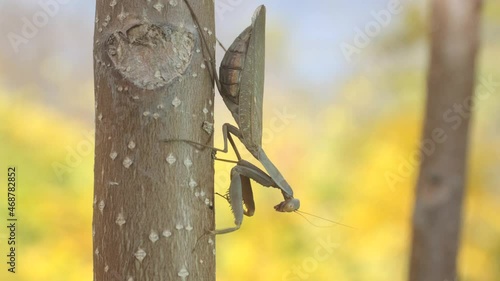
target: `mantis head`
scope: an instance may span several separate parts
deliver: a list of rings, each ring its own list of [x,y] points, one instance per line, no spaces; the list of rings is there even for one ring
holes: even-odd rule
[[[293,198],[289,198],[275,206],[274,207],[276,211],[281,212],[293,212],[299,209],[300,207],[300,201],[297,199]]]

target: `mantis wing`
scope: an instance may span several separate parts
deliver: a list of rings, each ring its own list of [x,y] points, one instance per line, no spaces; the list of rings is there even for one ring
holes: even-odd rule
[[[241,76],[241,82],[239,98],[239,127],[243,136],[245,146],[249,147],[262,146],[262,115],[263,99],[264,83],[265,61],[265,17],[266,9],[262,4],[255,11],[252,21],[252,33],[249,42],[247,53],[245,59],[245,66],[242,71]]]

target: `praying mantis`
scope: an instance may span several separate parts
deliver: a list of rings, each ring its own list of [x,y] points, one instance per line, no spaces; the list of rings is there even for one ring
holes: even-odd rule
[[[255,209],[250,179],[254,180],[263,186],[279,188],[285,200],[274,207],[277,212],[294,212],[300,207],[300,201],[293,197],[293,191],[291,187],[268,157],[262,148],[262,110],[264,81],[265,41],[265,5],[257,7],[252,20],[252,24],[240,34],[226,52],[220,67],[220,80],[215,70],[215,60],[210,58],[210,71],[224,102],[238,125],[237,127],[227,123],[222,126],[224,143],[224,149],[210,148],[216,151],[228,152],[228,139],[238,159],[237,164],[231,171],[231,182],[226,198],[230,203],[235,219],[235,227],[212,231],[216,234],[228,233],[239,229],[243,220],[243,215],[253,216]],[[242,159],[231,135],[236,136],[253,156],[263,165],[267,173],[247,161]],[[209,53],[208,47],[202,33],[200,37],[204,50]],[[199,26],[196,16],[187,1],[185,1],[197,25]],[[247,210],[242,210],[244,205]]]

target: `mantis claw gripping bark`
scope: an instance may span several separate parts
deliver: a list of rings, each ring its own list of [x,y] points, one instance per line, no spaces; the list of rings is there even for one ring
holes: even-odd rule
[[[277,212],[290,212],[298,210],[300,206],[300,200],[294,198],[292,189],[276,167],[267,156],[262,147],[262,111],[264,80],[265,46],[265,7],[262,5],[257,8],[252,19],[252,24],[239,35],[228,49],[223,59],[219,70],[220,74],[220,80],[217,76],[214,59],[210,57],[210,65],[209,70],[226,105],[237,123],[238,127],[225,123],[223,127],[224,149],[209,148],[226,153],[228,149],[227,143],[228,139],[238,158],[237,165],[231,169],[231,181],[228,193],[228,197],[235,219],[235,227],[215,231],[211,233],[220,234],[235,231],[241,226],[243,215],[252,216],[255,210],[255,206],[250,182],[250,178],[264,186],[279,188],[285,200],[274,207]],[[262,163],[267,173],[247,161],[242,160],[231,136],[236,136],[253,156]],[[209,54],[207,45],[202,33],[199,34],[205,52]],[[187,0],[184,0],[198,26],[198,21]],[[191,143],[207,147],[207,146],[189,141]],[[244,205],[247,210],[242,210]]]

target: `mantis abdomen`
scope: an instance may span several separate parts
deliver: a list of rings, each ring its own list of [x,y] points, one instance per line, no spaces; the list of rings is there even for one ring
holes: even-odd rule
[[[245,59],[247,52],[248,45],[251,34],[252,28],[248,27],[237,37],[226,52],[219,68],[220,78],[219,78],[222,89],[221,94],[235,104],[239,103],[240,84],[242,71],[245,66]]]

